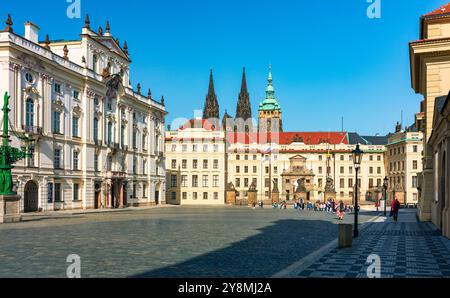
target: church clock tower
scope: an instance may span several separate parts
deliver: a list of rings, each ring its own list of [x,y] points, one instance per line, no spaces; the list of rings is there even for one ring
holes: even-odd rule
[[[260,132],[283,132],[282,123],[282,113],[281,108],[275,96],[275,91],[273,86],[273,82],[271,66],[269,66],[268,84],[266,88],[266,98],[260,103],[259,108],[259,121],[258,128]]]

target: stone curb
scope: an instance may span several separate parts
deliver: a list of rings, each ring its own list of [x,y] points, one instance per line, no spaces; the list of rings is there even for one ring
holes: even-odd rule
[[[317,250],[293,264],[273,275],[272,278],[302,278],[298,276],[298,275],[307,268],[313,264],[326,254],[330,252],[338,246],[338,237],[336,239],[323,246]],[[378,219],[384,216],[380,214],[375,216],[366,222],[361,226],[360,231],[362,232],[370,226],[374,222]]]

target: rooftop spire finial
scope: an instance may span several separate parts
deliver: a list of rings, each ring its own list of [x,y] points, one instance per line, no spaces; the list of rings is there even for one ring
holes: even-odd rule
[[[109,20],[108,22],[107,20],[105,29],[107,34],[109,34],[111,29],[110,26]]]
[[[127,56],[128,54],[128,46],[126,41],[125,40],[123,47],[124,52]]]
[[[148,90],[148,98],[151,99],[152,99],[152,95],[150,87]]]
[[[8,32],[13,33],[12,25],[13,25],[12,19],[10,14],[9,13],[6,21],[5,23],[6,25],[5,31]]]
[[[50,35],[46,34],[45,43],[45,48],[50,49],[50,41],[49,36]]]
[[[86,14],[85,20],[85,24],[84,28],[91,30],[90,29],[90,19],[88,14]]]
[[[98,32],[98,36],[99,34],[100,36],[103,35],[103,30],[102,26],[99,26]]]

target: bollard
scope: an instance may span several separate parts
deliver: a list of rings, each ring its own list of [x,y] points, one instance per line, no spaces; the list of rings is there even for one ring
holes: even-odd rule
[[[347,247],[351,247],[352,245],[353,235],[352,237],[353,228],[352,224],[339,224],[339,230],[338,245],[339,249],[345,248]]]

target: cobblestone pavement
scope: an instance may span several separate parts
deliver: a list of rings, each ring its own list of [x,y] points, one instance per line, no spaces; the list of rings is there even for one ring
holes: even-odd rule
[[[48,219],[42,218],[15,224],[0,225],[0,277],[65,277],[67,268],[71,264],[66,262],[67,255],[78,254],[81,259],[81,277],[268,277],[295,262],[331,241],[337,237],[337,221],[334,215],[320,212],[285,210],[238,208],[229,207],[209,208],[180,207],[95,214],[73,215]],[[375,213],[367,212],[360,217],[363,222],[372,218]],[[346,219],[351,223],[351,216]]]
[[[381,257],[381,278],[415,278],[426,277],[435,278],[450,277],[450,240],[441,236],[440,232],[429,223],[420,223],[416,221],[415,210],[401,210],[399,217],[399,222],[395,223],[392,219],[379,218],[368,226],[354,243],[352,248],[340,250],[336,248],[324,255],[318,260],[298,274],[299,277],[335,277],[350,278],[354,277],[367,278],[367,270],[370,264],[366,263],[369,255],[376,254]]]

